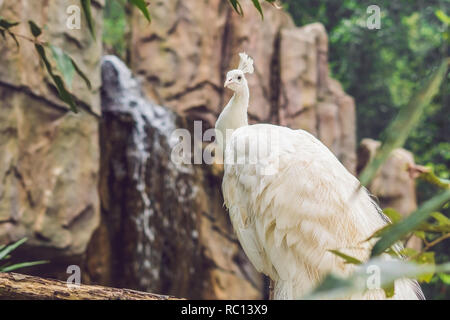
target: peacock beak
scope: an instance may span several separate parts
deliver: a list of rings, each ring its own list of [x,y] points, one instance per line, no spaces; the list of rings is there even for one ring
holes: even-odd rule
[[[232,79],[228,79],[224,82],[224,86],[225,88],[229,86],[228,85],[232,82]]]

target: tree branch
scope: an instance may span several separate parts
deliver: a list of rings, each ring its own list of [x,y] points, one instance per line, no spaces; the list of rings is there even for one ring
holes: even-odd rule
[[[82,285],[72,288],[68,287],[67,283],[62,281],[42,278],[14,273],[0,273],[0,300],[14,300],[18,299],[37,300],[178,300],[176,298],[169,296],[155,294],[151,293],[141,292],[129,289],[120,289],[100,286],[88,285]]]

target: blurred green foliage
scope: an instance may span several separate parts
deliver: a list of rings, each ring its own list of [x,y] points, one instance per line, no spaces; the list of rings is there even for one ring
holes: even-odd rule
[[[383,139],[382,133],[400,109],[404,107],[421,86],[429,73],[448,53],[449,31],[448,32],[450,2],[446,0],[402,0],[398,1],[380,0],[301,0],[282,0],[284,8],[291,13],[298,26],[319,21],[325,26],[329,35],[329,57],[332,75],[342,83],[346,91],[354,97],[357,105],[357,130],[358,140],[367,137]],[[430,104],[425,108],[420,122],[410,134],[404,146],[414,153],[416,162],[431,167],[438,177],[448,180],[450,176],[450,125],[449,74],[447,73],[439,91]],[[450,299],[449,278],[444,275],[435,275],[429,285],[422,285],[426,296],[435,299]],[[370,14],[366,12],[369,5],[378,5],[381,10],[381,29],[369,30],[366,26],[366,21]],[[423,180],[418,180],[418,198],[421,203],[437,194],[439,189]],[[450,246],[444,241],[434,247],[437,264],[450,261]],[[426,234],[427,241],[433,241],[433,234]],[[449,217],[450,211],[448,207],[442,210]]]
[[[127,0],[109,0],[111,1],[106,1],[104,9],[103,43],[107,53],[116,55],[126,61],[127,46],[126,35],[128,31],[128,27],[126,13],[126,9]]]

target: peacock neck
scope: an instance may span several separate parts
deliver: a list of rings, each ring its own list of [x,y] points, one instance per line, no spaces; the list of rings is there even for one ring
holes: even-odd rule
[[[241,111],[245,114],[245,119],[247,122],[247,111],[249,103],[249,90],[248,86],[244,86],[241,91],[236,91],[232,97],[230,101],[234,102],[231,104],[234,108],[235,107]]]
[[[248,117],[247,113],[249,102],[249,91],[247,86],[242,91],[236,92],[232,97],[229,104],[230,113],[228,113],[228,117],[230,121],[227,121],[230,125],[228,129],[234,130],[240,127],[248,125]]]
[[[248,120],[247,111],[249,103],[249,91],[248,86],[244,86],[243,90],[236,91],[232,97],[229,102],[220,115],[216,123],[216,131],[219,130],[223,138],[224,143],[221,145],[222,149],[225,149],[227,135],[230,136],[234,130],[244,126],[248,126]]]

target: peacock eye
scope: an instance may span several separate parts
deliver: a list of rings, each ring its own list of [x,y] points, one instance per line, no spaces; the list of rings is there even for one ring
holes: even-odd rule
[[[238,76],[238,80],[241,80],[242,78],[242,76]]]

